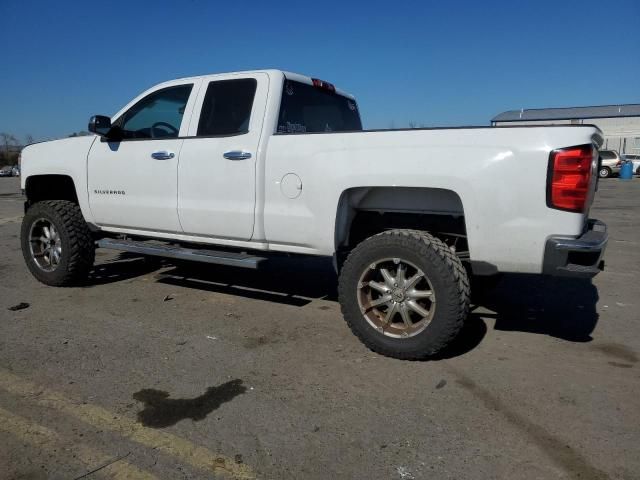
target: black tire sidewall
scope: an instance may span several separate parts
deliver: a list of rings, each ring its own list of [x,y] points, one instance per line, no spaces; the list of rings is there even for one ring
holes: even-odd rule
[[[34,204],[27,212],[23,219],[21,230],[21,245],[24,259],[31,273],[40,281],[48,285],[62,285],[66,280],[69,267],[70,255],[72,247],[70,235],[64,221],[58,212],[49,204],[43,202]],[[61,259],[56,269],[50,272],[45,271],[40,268],[32,257],[30,250],[30,242],[29,237],[32,224],[36,221],[42,218],[48,220],[54,225],[60,236],[62,247],[62,254]]]
[[[600,178],[607,178],[611,176],[611,171],[609,168],[605,167],[599,170],[599,174]],[[603,170],[604,171],[606,171],[606,175],[602,175]]]
[[[386,238],[382,236],[372,238],[357,247],[340,275],[341,293],[341,302],[344,316],[354,333],[373,349],[392,356],[414,358],[432,355],[443,348],[450,338],[451,322],[459,320],[451,317],[451,311],[446,307],[459,304],[459,290],[446,262],[433,247],[411,236]],[[403,338],[393,338],[382,334],[369,324],[360,311],[357,299],[357,285],[362,274],[369,265],[381,259],[395,257],[410,262],[424,271],[435,293],[436,309],[431,323],[421,332],[413,337]]]

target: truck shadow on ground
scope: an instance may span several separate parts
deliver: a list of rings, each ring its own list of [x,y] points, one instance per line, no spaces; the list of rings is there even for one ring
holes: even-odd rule
[[[477,304],[495,313],[481,313],[482,318],[495,318],[494,329],[505,331],[517,331],[547,335],[571,342],[588,342],[592,340],[592,335],[599,318],[596,308],[599,298],[597,289],[589,279],[582,279],[513,274],[504,276],[494,289],[483,295]]]
[[[103,285],[136,278],[153,272],[167,265],[163,258],[155,257],[146,257],[125,252],[123,252],[102,261],[98,258],[96,263],[90,272],[87,286],[94,286]]]
[[[543,334],[573,342],[589,342],[599,317],[595,307],[599,299],[597,289],[590,280],[512,274],[503,276],[494,288],[474,297],[470,315],[461,339],[477,345],[486,332],[486,326],[482,327],[483,319],[495,319],[494,329],[505,331],[516,331]],[[337,279],[331,263],[323,259],[312,259],[300,263],[295,259],[277,262],[261,271],[253,272],[228,267],[208,266],[184,263],[162,274],[157,281],[168,284],[236,295],[299,306],[303,306],[315,299],[337,301]],[[464,342],[457,347],[468,350],[468,345]]]
[[[176,286],[226,294],[302,307],[318,299],[337,301],[337,278],[331,262],[323,258],[284,258],[272,259],[258,270],[252,270],[216,265],[200,264],[192,262],[173,262],[174,268],[160,273],[157,278],[158,282]]]
[[[469,317],[462,332],[453,344],[439,355],[438,359],[451,358],[465,354],[480,344],[487,331],[487,322],[494,320],[494,330],[515,331],[546,335],[572,342],[589,342],[599,317],[595,307],[599,299],[597,289],[590,280],[512,274],[503,276],[494,288],[474,297]],[[271,260],[267,265],[255,271],[217,265],[148,259],[129,254],[122,254],[112,260],[96,266],[89,283],[96,285],[125,280],[158,271],[155,276],[157,282],[178,287],[219,293],[301,307],[319,299],[337,302],[337,279],[331,262],[323,258],[280,258]]]

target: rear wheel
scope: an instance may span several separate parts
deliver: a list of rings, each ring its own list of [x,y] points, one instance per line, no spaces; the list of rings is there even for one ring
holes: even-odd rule
[[[22,222],[21,235],[21,244],[24,259],[33,276],[42,283],[53,286],[67,286],[76,285],[86,280],[88,273],[94,262],[95,252],[95,245],[78,205],[72,202],[64,200],[49,200],[36,203],[29,208]]]
[[[610,168],[608,167],[601,167],[599,171],[599,177],[602,178],[607,178],[611,176],[612,172]]]
[[[458,257],[440,240],[423,231],[409,230],[392,230],[371,237],[357,246],[349,255],[340,274],[339,287],[339,296],[343,314],[352,331],[369,348],[381,354],[400,359],[422,359],[435,354],[448,345],[459,332],[467,315],[470,289],[468,276]]]

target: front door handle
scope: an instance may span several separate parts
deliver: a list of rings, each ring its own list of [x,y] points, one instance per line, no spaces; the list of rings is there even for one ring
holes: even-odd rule
[[[173,152],[165,151],[156,151],[151,154],[151,157],[158,160],[164,160],[171,159],[175,157],[175,155]]]
[[[242,151],[228,151],[223,154],[224,158],[231,160],[239,160],[250,159],[252,155],[248,152]]]

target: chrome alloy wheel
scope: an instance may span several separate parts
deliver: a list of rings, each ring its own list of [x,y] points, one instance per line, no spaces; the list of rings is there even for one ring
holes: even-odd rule
[[[62,257],[62,241],[59,233],[54,224],[50,221],[44,218],[40,218],[32,223],[29,235],[31,256],[35,264],[44,271],[50,272],[55,270],[58,266]]]
[[[371,264],[360,277],[357,291],[359,307],[364,317],[371,326],[386,336],[397,338],[407,338],[418,334],[424,330],[432,320],[435,312],[436,304],[435,293],[428,278],[423,271],[410,262],[399,258],[386,258]]]

